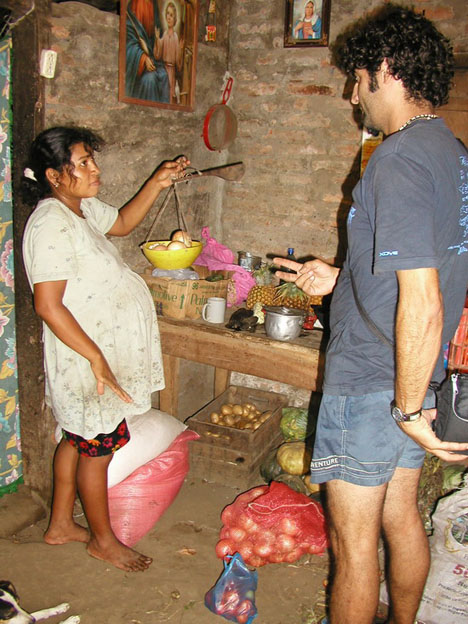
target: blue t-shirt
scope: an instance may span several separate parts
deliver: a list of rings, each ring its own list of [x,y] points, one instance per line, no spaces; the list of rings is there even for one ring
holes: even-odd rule
[[[443,344],[453,337],[462,312],[468,285],[468,152],[447,127],[442,119],[416,121],[404,130],[390,135],[374,152],[361,179],[353,191],[353,202],[347,221],[348,254],[332,298],[331,311],[331,334],[327,352],[324,388],[325,393],[358,395],[393,389],[395,368],[393,350],[373,334],[357,309],[350,279],[350,268],[353,274],[360,302],[370,317],[390,341],[394,342],[394,323],[398,299],[397,270],[421,268],[437,268],[444,302]],[[444,376],[442,352],[432,378],[441,382]]]

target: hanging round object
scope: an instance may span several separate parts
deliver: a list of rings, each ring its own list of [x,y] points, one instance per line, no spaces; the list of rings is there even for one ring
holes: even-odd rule
[[[222,103],[212,106],[208,111],[204,121],[203,132],[203,137],[206,147],[212,151],[220,151],[226,148],[233,142],[237,135],[237,120],[236,116],[232,110],[227,104],[232,88],[233,80],[231,76],[227,82],[225,89],[223,93]]]

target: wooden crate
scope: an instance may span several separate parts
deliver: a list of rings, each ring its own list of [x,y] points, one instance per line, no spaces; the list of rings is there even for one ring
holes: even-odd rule
[[[195,431],[202,437],[198,440],[190,443],[190,476],[205,479],[210,482],[221,483],[246,490],[263,481],[258,469],[272,448],[280,445],[283,439],[280,429],[281,410],[287,403],[287,398],[283,395],[271,392],[235,386],[231,386],[222,394],[198,412],[186,422],[189,428]],[[233,427],[222,426],[211,423],[210,414],[219,410],[223,403],[243,404],[252,403],[261,411],[272,410],[272,416],[256,430],[239,430]]]

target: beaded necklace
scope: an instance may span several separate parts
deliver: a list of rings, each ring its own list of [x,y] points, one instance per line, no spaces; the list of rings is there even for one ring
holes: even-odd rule
[[[409,126],[412,123],[417,120],[422,119],[429,120],[438,118],[438,116],[433,114],[420,114],[412,117],[403,124],[397,131],[399,132],[403,130]]]

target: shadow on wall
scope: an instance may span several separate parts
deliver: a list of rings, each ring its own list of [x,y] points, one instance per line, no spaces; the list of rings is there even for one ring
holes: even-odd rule
[[[60,4],[69,1],[76,1],[84,3],[92,6],[100,10],[111,12],[118,14],[120,14],[119,7],[120,9],[120,0],[51,0],[54,2]]]

